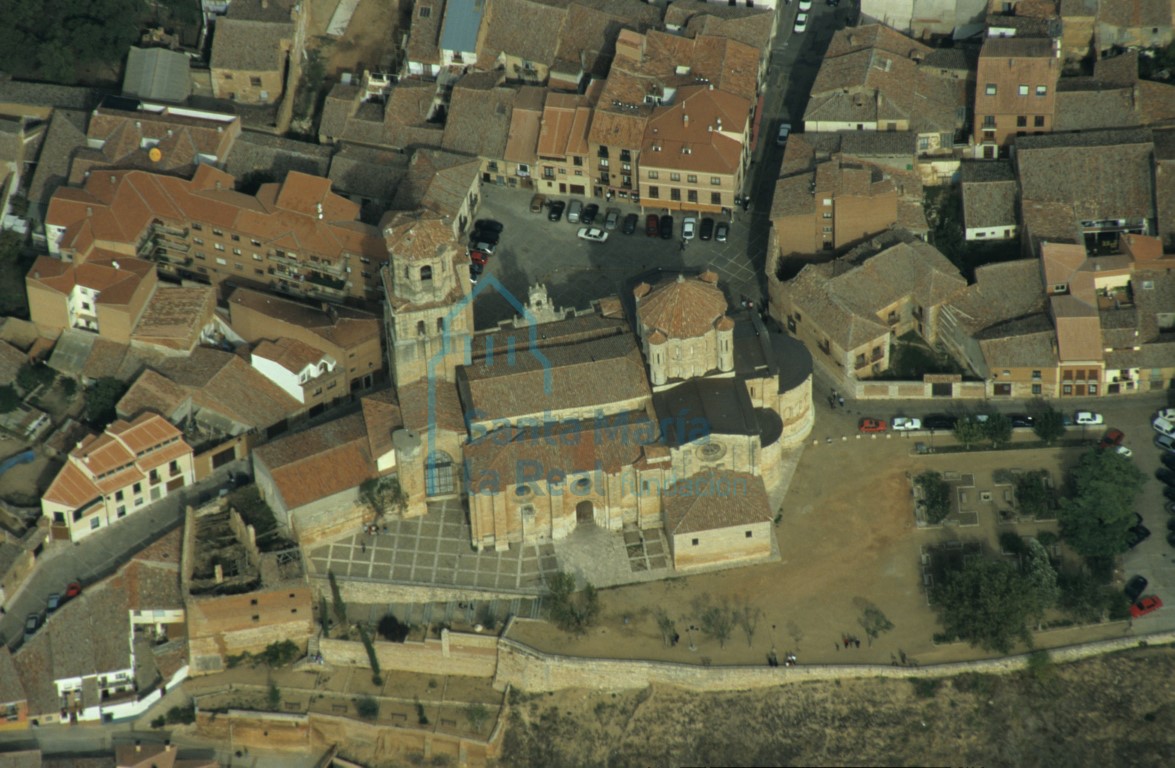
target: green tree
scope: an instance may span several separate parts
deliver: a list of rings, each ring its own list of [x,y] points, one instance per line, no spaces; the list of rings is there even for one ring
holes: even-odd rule
[[[23,392],[28,393],[40,386],[48,386],[54,381],[56,374],[54,370],[44,363],[36,362],[26,362],[18,371],[16,378],[16,383]]]
[[[663,644],[667,647],[671,646],[674,636],[678,634],[673,620],[662,606],[658,606],[654,611],[654,616],[663,640]]]
[[[472,730],[480,732],[489,717],[489,713],[486,707],[480,702],[468,704],[465,714]]]
[[[719,642],[721,648],[725,648],[725,643],[729,638],[735,626],[735,616],[730,607],[724,604],[706,605],[700,610],[699,621],[702,631]]]
[[[268,666],[273,667],[282,667],[290,665],[302,655],[299,646],[291,640],[287,639],[269,644],[260,656],[260,660]]]
[[[858,621],[868,636],[870,645],[883,633],[892,630],[894,625],[882,611],[875,604],[869,603],[864,606],[862,615]]]
[[[972,645],[1006,654],[1010,652],[1014,642],[1019,641],[1031,646],[1032,639],[1027,624],[1033,618],[1037,603],[1031,592],[1031,584],[1018,568],[1005,560],[979,556],[966,559],[961,570],[950,573],[933,591],[933,598],[946,634],[968,640]]]
[[[16,74],[61,82],[73,82],[78,65],[98,64],[117,65],[138,36],[139,25],[147,7],[139,0],[58,0],[54,2],[21,2],[17,0],[8,0],[0,4],[5,19],[0,32],[0,68]]]
[[[125,393],[127,388],[125,384],[118,379],[110,377],[100,378],[86,390],[85,399],[84,420],[96,430],[102,430],[116,418],[116,405]]]
[[[1036,620],[1037,629],[1040,629],[1045,613],[1057,605],[1060,594],[1057,574],[1043,545],[1035,539],[1027,539],[1026,544],[1026,557],[1024,561],[1024,572],[1030,586],[1030,593],[1035,603],[1032,613]]]
[[[362,719],[372,721],[377,719],[379,714],[379,701],[373,697],[364,695],[359,697],[356,701],[356,708],[358,716]]]
[[[380,688],[383,684],[383,680],[379,660],[371,638],[365,626],[359,623],[358,628],[361,640],[367,653],[369,660],[369,664],[372,670],[372,680],[373,684]]]
[[[1048,470],[1036,470],[1019,474],[1016,479],[1015,486],[1015,496],[1022,514],[1030,515],[1038,518],[1043,516],[1052,509],[1056,499],[1054,493],[1046,484],[1048,477]]]
[[[587,583],[582,591],[577,593],[575,589],[576,584],[574,576],[564,571],[559,571],[552,575],[548,584],[547,602],[551,619],[556,626],[567,632],[582,635],[598,620],[600,609],[598,594],[593,585]]]
[[[968,449],[986,437],[983,424],[970,415],[966,415],[959,418],[956,422],[953,431],[955,438]]]
[[[993,448],[1009,443],[1013,433],[1013,427],[1011,419],[1002,413],[991,413],[985,421],[981,422],[984,437],[991,442]]]
[[[388,477],[368,479],[361,484],[359,491],[361,497],[374,511],[378,515],[382,515],[391,507],[395,509],[397,513],[402,514],[407,508],[407,497],[396,477],[388,476]]]
[[[1135,500],[1144,483],[1144,476],[1134,462],[1115,452],[1092,449],[1082,456],[1078,466],[1071,472],[1071,484],[1075,491],[1073,497],[1061,500],[1059,516],[1062,536],[1080,555],[1107,557],[1126,552],[1130,529],[1134,524],[1133,509]]]
[[[269,710],[274,711],[279,711],[281,703],[281,694],[280,690],[275,683],[271,681],[267,693],[266,703]]]
[[[1059,411],[1045,403],[1041,402],[1039,406],[1033,410],[1033,429],[1036,435],[1047,444],[1051,445],[1064,436],[1066,429],[1063,414]]]
[[[15,409],[21,402],[21,397],[13,386],[9,385],[0,385],[0,414],[8,413]]]
[[[950,486],[943,478],[942,474],[932,470],[927,470],[915,477],[914,482],[921,492],[921,501],[927,520],[932,524],[940,523],[951,513],[951,491]]]

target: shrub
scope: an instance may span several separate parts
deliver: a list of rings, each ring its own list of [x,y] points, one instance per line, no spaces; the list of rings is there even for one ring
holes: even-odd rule
[[[561,630],[582,635],[598,620],[600,609],[597,591],[589,582],[579,594],[575,593],[575,577],[563,571],[559,571],[552,575],[548,588],[547,602],[552,620]]]
[[[378,718],[379,712],[379,703],[374,697],[368,696],[362,696],[356,702],[356,709],[359,717],[365,720],[374,720]]]
[[[169,724],[189,724],[194,723],[196,718],[195,711],[195,703],[193,702],[185,706],[175,706],[170,708],[166,714],[166,722]]]
[[[411,626],[398,620],[390,611],[381,618],[377,626],[377,630],[380,636],[389,642],[404,643],[411,630]]]
[[[1004,531],[999,534],[999,541],[1002,551],[1011,555],[1021,556],[1027,552],[1027,546],[1023,538],[1014,532],[1008,531]]]
[[[937,471],[927,470],[914,478],[914,483],[922,491],[922,503],[927,520],[932,524],[941,523],[951,512],[950,495],[950,486]]]
[[[294,662],[301,656],[301,652],[297,644],[288,639],[269,644],[260,656],[260,660],[270,667],[284,667]]]
[[[935,697],[942,684],[941,678],[911,678],[910,681],[914,689],[915,693],[919,698],[930,699]]]

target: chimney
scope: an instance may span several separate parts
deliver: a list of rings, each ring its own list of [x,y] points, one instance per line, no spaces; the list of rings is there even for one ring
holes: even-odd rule
[[[140,741],[136,740],[134,744],[135,750],[136,753],[140,753],[142,750]]]
[[[120,267],[119,263],[117,260],[113,261],[112,262],[112,267],[117,271]]]
[[[683,114],[683,121],[684,125],[688,126],[689,122],[689,119],[688,114]]]
[[[316,206],[317,214],[317,218],[321,220],[324,216],[323,211],[323,207],[321,203],[317,203]]]

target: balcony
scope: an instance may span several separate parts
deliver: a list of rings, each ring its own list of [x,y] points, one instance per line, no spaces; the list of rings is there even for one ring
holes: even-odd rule
[[[608,185],[610,182],[610,175],[606,172],[601,172],[599,176],[599,183],[603,185]]]
[[[342,262],[334,262],[323,260],[317,260],[310,258],[309,268],[324,273],[341,277],[346,274],[346,265]]]
[[[181,238],[186,238],[190,231],[186,228],[179,228],[159,223],[156,223],[153,228],[153,231],[158,234],[164,234],[170,236]]]
[[[153,255],[154,260],[166,264],[178,266],[190,266],[193,262],[193,257],[172,253],[164,249],[157,249]]]
[[[315,272],[307,272],[304,276],[305,282],[324,288],[336,291],[343,291],[346,286],[346,281],[341,279],[337,279]]]
[[[284,252],[277,252],[276,251],[268,253],[268,259],[273,262],[297,269],[304,265],[297,258],[291,257]]]

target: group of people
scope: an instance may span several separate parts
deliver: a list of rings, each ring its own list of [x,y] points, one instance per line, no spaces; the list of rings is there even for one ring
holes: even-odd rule
[[[845,406],[845,399],[834,387],[828,397],[828,402],[831,408],[835,409],[839,404],[840,408]]]
[[[840,650],[842,644],[847,649],[851,647],[860,649],[861,641],[853,635],[843,634],[840,643],[835,643],[837,650]]]

